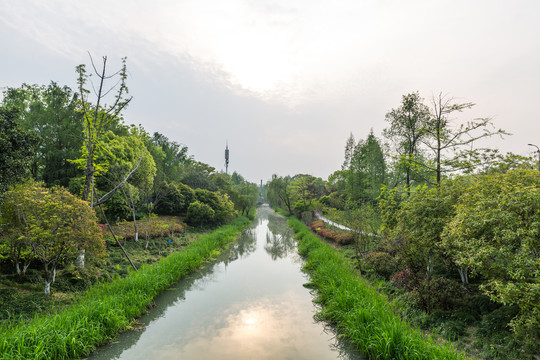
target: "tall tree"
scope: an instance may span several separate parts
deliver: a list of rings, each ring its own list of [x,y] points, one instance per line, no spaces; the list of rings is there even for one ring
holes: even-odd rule
[[[85,87],[89,77],[86,70],[86,66],[83,63],[75,68],[78,74],[78,84],[80,100],[80,110],[83,115],[84,123],[84,144],[87,153],[86,157],[85,178],[85,182],[82,196],[83,200],[88,200],[89,197],[93,197],[94,179],[96,169],[94,163],[99,140],[103,135],[106,129],[107,125],[119,118],[123,109],[128,105],[132,98],[127,98],[128,90],[126,83],[127,75],[126,58],[122,58],[122,66],[120,70],[110,75],[106,74],[107,58],[105,55],[102,59],[103,63],[100,72],[96,67],[91,57],[90,57],[94,73],[98,79],[97,87],[92,84],[95,96],[95,103],[91,103],[89,100],[90,91]],[[117,90],[111,105],[104,104],[106,96],[115,89]],[[107,82],[118,77],[118,83],[107,89]]]
[[[349,138],[347,140],[345,148],[344,157],[344,161],[342,165],[342,170],[348,170],[350,166],[351,162],[351,159],[356,145],[354,137],[351,131]]]
[[[292,197],[290,184],[291,180],[291,176],[280,177],[276,174],[272,174],[272,180],[267,184],[268,193],[268,197],[272,206],[280,206],[284,207],[287,211],[292,212]]]
[[[67,86],[61,87],[54,82],[46,86],[41,86],[24,84],[19,88],[9,88],[4,92],[3,105],[16,107],[20,114],[20,122],[23,128],[34,131],[40,136],[41,140],[32,161],[32,172],[34,177],[45,182],[48,186],[59,185],[67,187],[71,178],[75,177],[77,171],[76,166],[68,161],[77,157],[83,142],[82,133],[83,126],[81,113],[75,111],[78,99],[78,95]]]
[[[470,102],[462,103],[456,103],[454,98],[438,93],[440,95],[432,97],[432,101],[431,118],[425,129],[425,135],[422,139],[428,147],[434,152],[435,162],[434,170],[437,184],[440,184],[442,173],[450,171],[461,170],[466,163],[460,159],[471,160],[471,156],[476,158],[472,160],[478,163],[479,159],[477,153],[468,150],[466,155],[459,151],[479,139],[496,135],[508,135],[508,133],[501,129],[493,130],[493,126],[490,118],[482,118],[474,119],[457,127],[452,127],[450,116],[454,113],[463,111],[472,108],[475,104]],[[447,152],[451,152],[448,156]]]
[[[386,116],[386,121],[391,125],[383,131],[384,136],[393,141],[398,153],[399,162],[403,167],[405,174],[405,181],[407,189],[410,189],[411,183],[415,175],[415,169],[417,164],[415,160],[419,155],[421,142],[426,135],[425,129],[430,119],[429,109],[424,103],[418,92],[403,95],[400,107],[391,110]]]
[[[383,151],[379,141],[375,136],[372,129],[366,139],[359,142],[354,149],[351,159],[348,175],[348,182],[349,198],[354,201],[373,201],[379,196],[382,185],[385,183],[386,169],[386,165]]]
[[[17,181],[24,176],[28,169],[30,160],[34,154],[38,141],[38,137],[34,132],[30,132],[23,130],[17,121],[18,117],[18,111],[14,109],[10,109],[0,106],[0,194],[7,190],[9,186]]]

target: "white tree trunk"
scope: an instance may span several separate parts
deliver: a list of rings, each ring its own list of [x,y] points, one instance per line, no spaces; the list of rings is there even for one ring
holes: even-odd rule
[[[81,249],[83,250],[80,250],[79,254],[75,263],[76,268],[81,269],[83,269],[85,265],[85,249]]]
[[[458,270],[463,286],[466,287],[468,286],[468,271],[467,267],[459,267]]]
[[[16,266],[16,271],[18,275],[21,275],[21,271],[20,266],[18,261],[17,260],[15,264]]]
[[[49,280],[45,280],[45,288],[44,292],[45,296],[49,296],[51,295],[50,288],[51,282]]]

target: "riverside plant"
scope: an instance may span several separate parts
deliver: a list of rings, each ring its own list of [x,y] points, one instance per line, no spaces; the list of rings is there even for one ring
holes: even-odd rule
[[[181,277],[191,272],[216,255],[219,249],[236,239],[241,230],[249,224],[249,220],[244,217],[235,220],[229,225],[223,226],[186,247],[181,251],[172,254],[151,266],[145,266],[123,278],[118,278],[111,282],[97,285],[91,288],[71,306],[54,314],[36,317],[24,323],[4,325],[0,330],[0,353],[2,359],[71,359],[80,358],[89,354],[99,345],[113,338],[118,331],[128,329],[135,318],[145,312],[155,296],[174,284]]]
[[[287,223],[295,230],[299,253],[307,258],[304,270],[309,273],[311,280],[310,286],[314,287],[317,291],[316,302],[322,306],[322,310],[317,314],[317,318],[336,324],[339,333],[343,335],[362,353],[370,359],[405,359],[409,360],[448,359],[466,359],[464,355],[457,353],[450,344],[439,345],[432,339],[403,321],[393,312],[387,300],[380,294],[364,279],[355,274],[345,257],[337,252],[329,245],[323,242],[302,223],[292,216]]]

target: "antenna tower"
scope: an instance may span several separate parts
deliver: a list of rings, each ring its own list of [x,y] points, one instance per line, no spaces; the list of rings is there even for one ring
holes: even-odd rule
[[[225,160],[226,174],[228,174],[229,157],[229,155],[228,140],[227,142],[225,152]]]

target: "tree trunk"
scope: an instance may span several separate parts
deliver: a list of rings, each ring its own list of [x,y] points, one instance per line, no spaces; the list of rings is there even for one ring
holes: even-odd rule
[[[462,283],[462,284],[464,288],[468,288],[468,283],[469,285],[468,278],[468,271],[467,267],[459,267],[458,270]]]
[[[44,263],[45,273],[45,282],[44,295],[46,296],[50,296],[51,294],[51,284],[55,283],[56,271],[56,266],[53,266],[53,269],[52,274],[49,270],[48,264]]]
[[[50,296],[51,294],[50,287],[51,283],[47,280],[45,280],[45,284],[44,295],[46,296]]]
[[[81,249],[75,263],[76,268],[79,269],[83,269],[85,265],[85,249]]]

